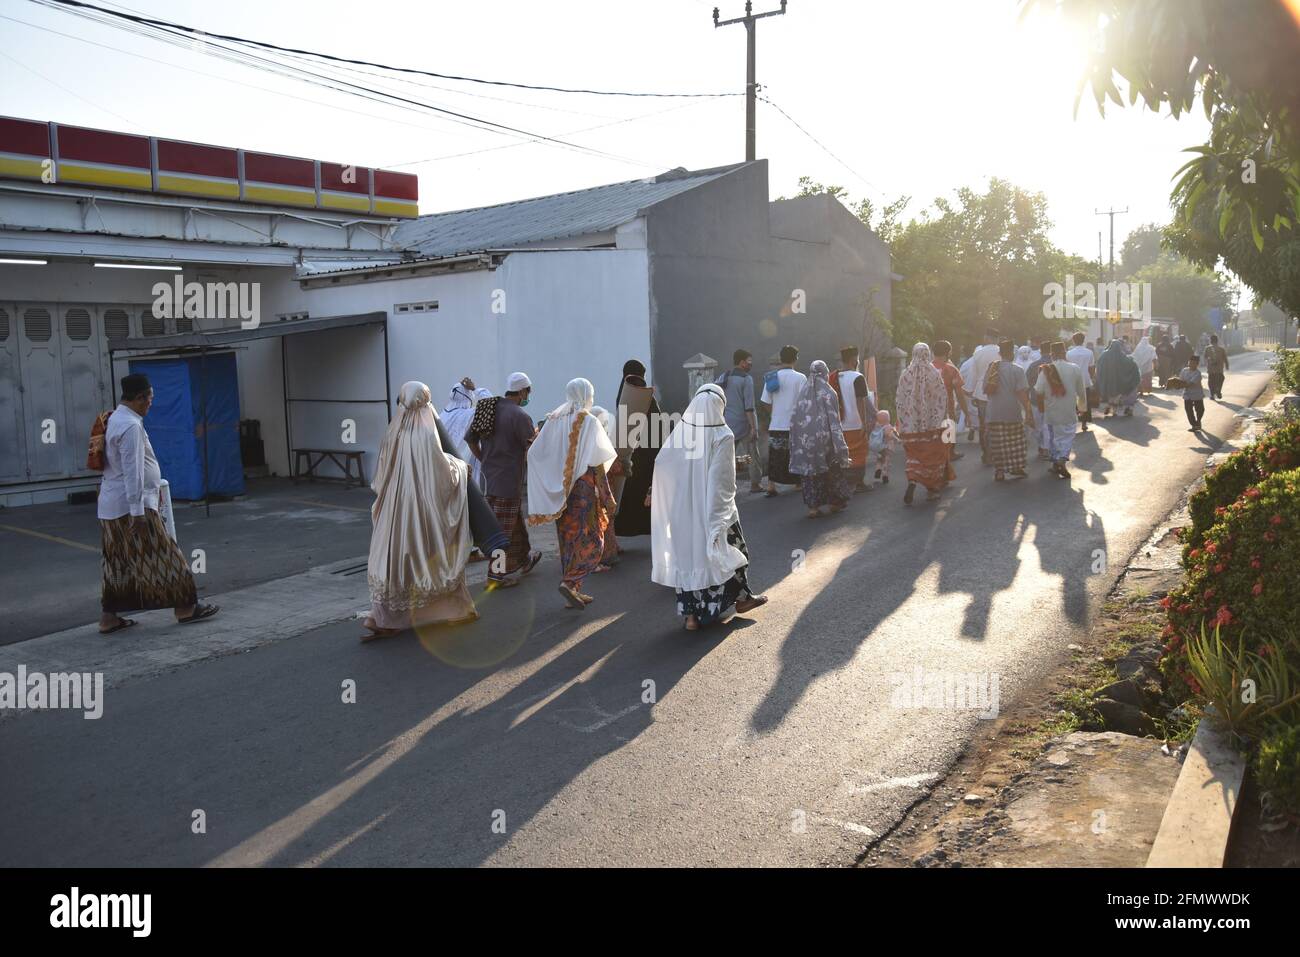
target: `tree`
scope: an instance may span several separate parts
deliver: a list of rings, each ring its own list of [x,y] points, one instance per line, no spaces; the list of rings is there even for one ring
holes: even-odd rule
[[[1120,263],[1123,273],[1130,275],[1143,267],[1156,262],[1160,255],[1162,241],[1164,236],[1162,227],[1152,222],[1138,226],[1130,232],[1121,246]]]
[[[1203,332],[1213,332],[1208,319],[1210,310],[1217,308],[1227,311],[1231,304],[1231,292],[1225,278],[1214,272],[1201,269],[1174,253],[1166,251],[1155,262],[1142,267],[1129,277],[1130,281],[1151,284],[1150,305],[1154,316],[1177,319],[1180,331],[1195,342]]]
[[[1088,64],[1079,95],[1089,87],[1102,114],[1107,100],[1124,107],[1126,100],[1115,79],[1125,86],[1129,106],[1140,100],[1154,112],[1167,107],[1176,119],[1200,103],[1211,124],[1210,142],[1188,149],[1196,156],[1181,168],[1171,197],[1176,215],[1168,235],[1171,246],[1201,266],[1213,267],[1222,262],[1258,293],[1277,302],[1294,315],[1300,313],[1300,253],[1295,245],[1300,238],[1300,83],[1295,82],[1296,63],[1300,63],[1300,30],[1293,17],[1297,4],[1265,0],[1024,0],[1022,10],[1052,6],[1077,27]]]

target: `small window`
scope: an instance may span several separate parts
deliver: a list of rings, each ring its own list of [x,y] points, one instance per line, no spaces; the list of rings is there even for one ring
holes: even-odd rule
[[[151,309],[143,312],[141,318],[141,326],[143,335],[147,337],[160,336],[166,333],[165,319],[156,317]]]
[[[124,339],[128,338],[130,333],[129,318],[126,312],[120,309],[107,309],[104,314],[105,337],[110,340]]]
[[[33,342],[46,342],[50,340],[52,335],[52,325],[50,313],[46,309],[34,308],[26,310],[24,314],[24,325],[27,338]]]
[[[0,342],[5,341],[9,338],[10,330],[10,324],[8,312],[0,308]]]
[[[90,313],[86,310],[80,308],[68,309],[65,315],[65,330],[69,339],[75,341],[85,341],[90,338],[92,329]]]

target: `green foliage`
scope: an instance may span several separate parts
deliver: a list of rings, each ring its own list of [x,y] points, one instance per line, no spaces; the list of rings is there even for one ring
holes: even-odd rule
[[[1160,257],[1164,234],[1163,227],[1153,223],[1141,224],[1131,231],[1122,244],[1120,252],[1120,262],[1124,275],[1130,276],[1138,270],[1156,262]]]
[[[1266,656],[1276,651],[1276,640],[1291,644],[1294,654],[1300,654],[1300,602],[1296,601],[1297,570],[1300,566],[1300,467],[1274,473],[1251,487],[1219,514],[1216,522],[1205,534],[1201,545],[1190,548],[1184,558],[1186,576],[1183,583],[1161,601],[1168,614],[1166,656],[1162,664],[1167,674],[1187,676],[1186,644],[1204,627],[1213,627],[1231,641],[1244,634],[1254,637],[1253,653]]]
[[[1293,725],[1276,727],[1263,737],[1254,760],[1254,770],[1257,781],[1262,791],[1270,793],[1283,809],[1293,814],[1300,813],[1300,725]]]
[[[1212,332],[1208,319],[1211,308],[1229,309],[1232,302],[1231,291],[1225,278],[1221,275],[1196,266],[1174,253],[1166,252],[1159,255],[1156,261],[1141,268],[1130,276],[1131,281],[1151,284],[1151,307],[1155,316],[1174,318],[1180,322],[1180,331],[1194,343],[1202,333]]]
[[[1229,456],[1207,475],[1204,486],[1191,497],[1188,505],[1192,524],[1183,531],[1184,563],[1192,550],[1202,547],[1206,532],[1227,514],[1228,507],[1238,500],[1248,489],[1275,472],[1300,467],[1300,418],[1282,421],[1277,428],[1267,432],[1256,441]]]
[[[1203,624],[1199,631],[1187,639],[1185,650],[1188,683],[1202,703],[1213,708],[1216,718],[1243,740],[1256,740],[1269,728],[1279,724],[1294,723],[1300,696],[1300,675],[1289,661],[1286,646],[1269,645],[1267,655],[1248,650],[1244,635],[1238,635],[1234,643],[1222,639],[1219,627],[1208,633]]]
[[[1300,351],[1290,351],[1279,345],[1275,351],[1276,358],[1275,367],[1275,373],[1279,384],[1283,390],[1292,393],[1300,394]]]
[[[1188,149],[1193,157],[1179,172],[1172,196],[1176,218],[1167,235],[1172,248],[1204,268],[1214,268],[1221,261],[1260,295],[1293,314],[1300,313],[1300,99],[1300,84],[1280,79],[1293,77],[1300,55],[1300,35],[1283,2],[1211,0],[1024,0],[1024,9],[1051,6],[1079,27],[1080,51],[1087,64],[1079,96],[1090,90],[1101,113],[1107,101],[1119,106],[1141,103],[1153,111],[1169,110],[1176,118],[1200,105],[1212,125],[1209,142]]]

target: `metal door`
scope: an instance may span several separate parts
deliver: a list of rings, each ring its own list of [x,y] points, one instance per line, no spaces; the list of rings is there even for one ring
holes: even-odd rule
[[[23,399],[27,453],[27,478],[32,481],[61,478],[67,474],[68,446],[70,439],[64,407],[64,394],[61,370],[61,338],[51,306],[20,305],[20,319],[18,326],[23,388]]]
[[[100,412],[112,407],[107,403],[102,357],[104,351],[99,310],[95,305],[59,306],[65,417],[60,444],[65,454],[65,474],[80,476],[97,474],[85,467],[91,425]]]
[[[22,386],[17,311],[11,303],[0,303],[0,484],[24,483],[27,478],[27,457],[22,395]]]

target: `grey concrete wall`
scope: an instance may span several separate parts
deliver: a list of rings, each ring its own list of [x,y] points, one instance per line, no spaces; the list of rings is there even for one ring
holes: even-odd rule
[[[766,161],[759,161],[651,208],[646,215],[650,258],[651,340],[657,384],[666,409],[681,409],[689,399],[683,361],[700,351],[719,360],[719,369],[729,368],[733,350],[744,347],[754,354],[756,374],[766,369],[770,358],[787,342],[800,347],[800,370],[819,357],[835,368],[841,346],[864,343],[865,302],[874,286],[874,304],[888,317],[890,308],[889,249],[838,202],[824,195],[769,203]],[[807,312],[795,314],[791,307],[795,290],[803,290]]]

